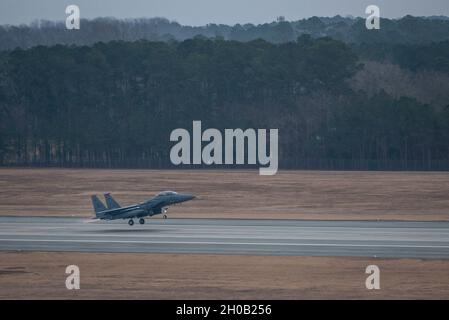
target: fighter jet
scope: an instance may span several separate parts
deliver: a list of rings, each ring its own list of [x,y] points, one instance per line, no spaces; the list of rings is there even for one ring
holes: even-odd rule
[[[130,226],[134,225],[134,218],[138,219],[139,223],[143,225],[145,222],[145,217],[150,217],[155,215],[162,214],[164,218],[167,218],[167,208],[168,206],[184,202],[194,199],[195,196],[188,194],[182,194],[172,191],[165,191],[158,194],[154,197],[142,203],[125,207],[121,207],[117,201],[108,193],[104,194],[107,206],[105,206],[101,200],[95,195],[92,196],[92,202],[95,213],[95,218],[93,219],[105,220],[128,219],[128,223]]]

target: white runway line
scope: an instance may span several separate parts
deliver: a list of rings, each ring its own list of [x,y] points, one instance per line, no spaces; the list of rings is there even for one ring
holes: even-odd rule
[[[449,249],[449,246],[435,246],[413,245],[400,245],[378,244],[344,244],[322,243],[315,244],[307,243],[263,243],[241,242],[203,242],[181,241],[183,242],[175,241],[150,241],[128,240],[103,240],[69,239],[0,239],[0,241],[10,241],[33,242],[66,242],[73,243],[71,242],[84,243],[125,243],[148,244],[176,244],[187,245],[191,244],[217,245],[246,245],[253,246],[251,245],[260,246],[308,246],[331,247],[380,247],[403,248],[442,248]]]

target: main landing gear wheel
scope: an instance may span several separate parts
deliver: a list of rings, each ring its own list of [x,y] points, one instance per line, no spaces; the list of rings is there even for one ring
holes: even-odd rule
[[[131,218],[128,222],[129,225],[132,226],[134,225],[134,222]]]
[[[163,219],[167,219],[167,215],[164,214],[163,217]]]
[[[139,222],[141,225],[145,224],[145,221],[142,217],[141,219],[140,217]]]

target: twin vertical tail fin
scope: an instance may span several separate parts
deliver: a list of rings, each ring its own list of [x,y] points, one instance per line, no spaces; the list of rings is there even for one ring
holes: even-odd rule
[[[120,206],[118,202],[116,201],[115,200],[110,193],[105,193],[104,196],[106,200],[107,208],[110,209],[115,209],[120,208]]]
[[[107,209],[104,204],[100,201],[96,195],[94,195],[90,198],[92,199],[92,203],[96,216],[96,217],[100,217],[99,212],[101,212],[107,210]]]

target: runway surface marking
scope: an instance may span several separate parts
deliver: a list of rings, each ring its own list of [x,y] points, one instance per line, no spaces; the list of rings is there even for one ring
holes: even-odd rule
[[[397,258],[449,259],[449,222],[402,222],[332,221],[266,220],[177,219],[148,219],[145,225],[136,224],[130,228],[125,220],[104,222],[86,223],[86,219],[72,218],[0,217],[0,251],[31,251],[110,252],[239,254],[254,255],[330,256],[340,256]]]

